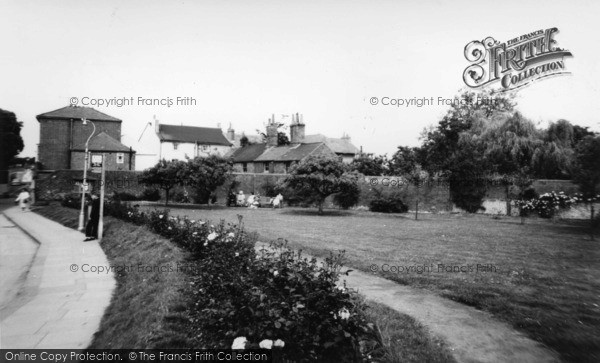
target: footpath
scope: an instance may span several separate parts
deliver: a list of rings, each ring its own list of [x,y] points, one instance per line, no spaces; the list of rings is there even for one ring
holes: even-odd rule
[[[0,241],[4,242],[28,244],[35,242],[38,246],[27,269],[19,279],[13,279],[13,285],[7,289],[14,292],[8,302],[4,298],[0,316],[0,349],[26,349],[30,348],[45,349],[53,348],[72,349],[85,349],[91,343],[94,333],[98,330],[103,314],[111,299],[116,283],[112,274],[83,272],[92,266],[108,266],[108,261],[97,241],[83,242],[84,236],[80,233],[32,212],[23,212],[15,206],[4,210],[0,216]],[[12,265],[3,262],[0,266],[0,276],[8,272]]]
[[[398,284],[390,280],[352,269],[348,276],[342,275],[338,284],[343,285],[344,280],[348,288],[356,290],[368,299],[385,305],[401,313],[411,316],[425,326],[431,334],[445,340],[456,362],[488,362],[492,363],[509,362],[530,362],[534,363],[561,362],[558,354],[550,350],[540,343],[534,341],[506,324],[495,319],[490,314],[436,295],[431,292]],[[268,243],[258,242],[255,249],[268,248]],[[309,259],[312,257],[303,252],[304,257]],[[317,258],[318,263],[323,263],[323,259]],[[349,269],[342,268],[342,273]]]

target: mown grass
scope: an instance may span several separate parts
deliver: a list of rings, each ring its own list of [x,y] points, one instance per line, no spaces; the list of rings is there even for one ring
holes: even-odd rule
[[[126,348],[154,349],[161,348],[192,348],[197,347],[196,337],[190,335],[190,310],[194,303],[189,292],[193,290],[192,277],[183,271],[178,271],[176,265],[186,265],[189,255],[167,240],[144,228],[108,217],[105,220],[105,232],[101,245],[107,256],[111,266],[134,266],[133,272],[124,272],[116,274],[117,286],[110,304],[102,320],[99,331],[95,336],[89,349]],[[383,348],[379,351],[382,355],[378,362],[453,362],[454,360],[449,350],[441,340],[430,335],[426,328],[407,315],[399,313],[382,305],[368,301],[368,317],[380,328]],[[37,207],[34,211],[72,228],[77,228],[78,211],[56,205]],[[148,267],[172,266],[175,271],[165,272],[156,271],[148,272],[144,269]]]
[[[231,222],[237,220],[237,214],[243,215],[246,228],[259,233],[262,241],[280,238],[287,239],[291,247],[300,248],[316,256],[327,256],[329,251],[345,250],[349,266],[371,273],[371,265],[378,265],[378,275],[403,284],[430,290],[440,295],[489,312],[538,341],[557,351],[566,362],[600,362],[600,275],[600,242],[591,240],[588,229],[579,223],[553,223],[547,220],[529,219],[521,226],[519,218],[504,217],[497,219],[481,215],[422,215],[415,221],[413,215],[389,215],[377,213],[350,211],[330,211],[319,217],[314,210],[291,208],[279,210],[213,207],[199,209],[172,209],[172,213],[216,221],[222,219]],[[449,266],[490,265],[495,267],[493,271],[454,272],[438,271],[438,264]],[[394,273],[381,271],[384,264],[391,266],[434,266],[427,272]]]

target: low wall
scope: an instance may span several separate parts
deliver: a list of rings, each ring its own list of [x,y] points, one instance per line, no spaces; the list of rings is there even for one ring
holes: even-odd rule
[[[83,177],[83,170],[56,170],[38,172],[36,180],[36,187],[35,191],[37,200],[59,200],[65,195],[71,193],[79,192],[79,186]],[[138,183],[138,178],[141,172],[137,171],[105,171],[105,193],[109,195],[115,192],[126,192],[134,194],[139,194],[147,187]],[[97,173],[88,172],[87,177],[92,192],[100,192],[100,185],[101,175]]]

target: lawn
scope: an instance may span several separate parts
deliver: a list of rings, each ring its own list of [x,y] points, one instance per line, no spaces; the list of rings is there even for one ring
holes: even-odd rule
[[[330,250],[345,250],[349,265],[364,271],[370,271],[399,283],[430,290],[438,294],[492,313],[497,318],[507,322],[522,332],[556,350],[566,362],[600,361],[600,241],[591,241],[586,231],[575,224],[555,223],[546,220],[532,219],[521,225],[519,219],[506,217],[499,219],[481,215],[422,215],[418,221],[411,215],[391,215],[354,211],[331,211],[320,217],[313,210],[289,208],[280,210],[212,207],[199,209],[171,209],[172,213],[197,218],[237,223],[237,214],[242,215],[247,230],[258,232],[262,241],[280,238],[287,239],[292,247],[299,248],[318,256],[326,256]]]

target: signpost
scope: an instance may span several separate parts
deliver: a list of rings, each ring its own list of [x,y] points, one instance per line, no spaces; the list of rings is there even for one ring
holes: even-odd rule
[[[99,211],[98,234],[98,240],[101,241],[103,234],[103,215],[104,207],[105,185],[105,163],[103,162],[105,159],[105,154],[100,155],[100,159],[101,174],[100,189],[100,204]],[[92,164],[94,161],[94,156],[92,156]],[[91,167],[94,167],[93,163]]]

